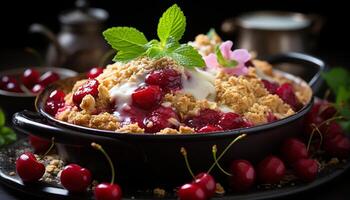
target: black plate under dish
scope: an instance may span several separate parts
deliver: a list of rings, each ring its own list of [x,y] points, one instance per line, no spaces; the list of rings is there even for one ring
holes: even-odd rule
[[[41,182],[33,184],[24,184],[17,175],[13,176],[8,175],[15,170],[15,160],[18,155],[19,154],[24,151],[30,150],[30,147],[26,139],[22,139],[15,142],[15,143],[4,148],[0,152],[0,182],[10,188],[35,197],[43,197],[46,199],[74,199],[78,200],[87,199],[93,199],[91,191],[84,194],[69,194],[67,190],[64,189],[56,183],[50,184]],[[238,199],[243,200],[258,200],[284,197],[306,191],[326,183],[346,172],[345,171],[350,168],[350,163],[349,161],[345,163],[340,163],[338,166],[322,171],[317,179],[311,183],[308,184],[296,182],[294,186],[290,185],[281,188],[265,189],[252,189],[252,191],[248,193],[231,193],[229,192],[223,196],[211,198],[218,200]],[[126,199],[154,199],[156,198],[149,193],[139,192],[135,194],[126,194]],[[175,195],[165,197],[160,199],[176,199]]]

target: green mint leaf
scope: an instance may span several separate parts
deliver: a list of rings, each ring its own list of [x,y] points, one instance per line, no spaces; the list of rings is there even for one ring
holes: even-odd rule
[[[124,62],[136,58],[140,56],[148,49],[144,48],[148,41],[147,40],[143,33],[134,28],[128,27],[112,27],[114,28],[110,28],[103,32],[103,35],[107,41],[112,47],[114,49],[118,51],[116,56],[114,57],[114,61],[120,61]]]
[[[345,132],[345,133],[350,134],[350,120],[348,121],[339,121],[339,123]]]
[[[0,127],[4,126],[5,124],[5,116],[4,112],[0,109]]]
[[[158,40],[152,40],[146,44],[147,52],[146,50],[146,55],[151,58],[157,59],[164,56],[164,48],[163,48]]]
[[[6,145],[11,143],[15,141],[16,141],[17,137],[16,133],[10,128],[8,127],[1,127],[0,130],[0,146]]]
[[[180,47],[180,43],[173,37],[171,36],[167,39],[165,47],[166,51],[174,51],[176,49]]]
[[[215,53],[217,57],[217,60],[220,65],[224,67],[236,67],[238,64],[238,62],[234,60],[228,60],[224,58],[220,49],[219,46],[216,46]]]
[[[338,88],[338,90],[336,94],[336,104],[339,105],[346,105],[350,103],[350,88],[348,89],[346,89],[344,85],[340,85]]]
[[[331,69],[329,72],[322,73],[322,77],[323,77],[334,94],[337,94],[339,87],[344,86],[349,86],[350,84],[350,79],[348,78],[350,74],[349,73],[348,71],[342,68],[339,67]]]
[[[180,8],[175,4],[174,5],[167,9],[163,14],[159,21],[157,31],[158,36],[163,45],[167,42],[167,40],[171,35],[175,40],[179,41],[182,37],[185,31],[186,23],[186,18]]]
[[[196,50],[191,46],[186,44],[182,44],[182,45],[173,51],[169,52],[167,52],[167,56],[168,56],[172,58],[179,64],[185,67],[191,68],[196,67],[204,67],[205,65],[205,63],[198,51]]]

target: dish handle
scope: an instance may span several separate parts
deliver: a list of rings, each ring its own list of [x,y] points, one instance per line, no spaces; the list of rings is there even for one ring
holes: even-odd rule
[[[40,137],[48,139],[54,137],[56,142],[66,144],[78,145],[89,144],[92,142],[98,142],[107,143],[111,140],[106,137],[101,136],[82,133],[78,131],[68,129],[61,127],[57,127],[50,124],[40,113],[27,110],[23,110],[14,114],[12,120],[14,128],[19,131],[26,134],[31,134]],[[113,142],[118,142],[118,139],[113,138]]]
[[[314,93],[314,94],[318,92],[320,89],[322,85],[323,81],[321,74],[328,69],[325,63],[321,60],[317,58],[310,55],[299,53],[293,52],[289,52],[291,53],[284,53],[272,56],[265,58],[269,63],[274,64],[284,63],[301,64],[307,65],[311,67],[315,68],[314,73],[308,82]]]

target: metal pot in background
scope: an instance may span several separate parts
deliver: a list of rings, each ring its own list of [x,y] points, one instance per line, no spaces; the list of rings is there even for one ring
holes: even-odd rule
[[[57,36],[51,31],[43,25],[39,24],[32,24],[29,31],[33,33],[39,33],[45,36],[50,42],[50,44],[46,56],[47,65],[51,66],[72,68],[73,69],[80,72],[85,71],[94,66],[98,65],[103,57],[109,49],[107,44],[102,37],[103,23],[108,19],[108,14],[105,10],[97,8],[90,8],[88,2],[85,0],[77,0],[75,9],[63,12],[59,17],[60,25],[61,23],[61,29]]]
[[[236,35],[236,46],[234,47],[249,49],[247,50],[257,52],[258,56],[265,56],[288,52],[306,52],[310,53],[314,48],[320,31],[323,25],[323,20],[320,16],[314,15],[309,15],[292,12],[268,11],[259,11],[255,12],[251,12],[243,14],[235,18],[228,19],[223,22],[221,28],[222,32],[228,35],[231,39]]]

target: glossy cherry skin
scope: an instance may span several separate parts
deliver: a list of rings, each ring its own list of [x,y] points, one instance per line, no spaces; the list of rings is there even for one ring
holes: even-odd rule
[[[286,140],[285,140],[282,145],[281,152],[283,156],[283,158],[291,164],[301,159],[308,158],[308,152],[305,144],[300,140],[296,138],[290,138]]]
[[[56,73],[51,71],[47,71],[49,72],[45,72],[39,79],[39,82],[37,82],[43,86],[46,86],[60,79],[60,76]]]
[[[161,70],[156,70],[152,72],[146,76],[145,83],[149,84],[150,85],[157,85],[165,91],[167,92],[173,90],[177,90],[182,88],[182,85],[181,74],[177,71],[173,69],[159,69]]]
[[[44,164],[41,163],[37,161],[37,160],[33,154],[29,152],[28,152],[21,154],[19,158],[17,158],[16,163],[16,169],[17,173],[24,183],[25,182],[32,182],[37,181],[43,176],[45,172],[45,168]]]
[[[5,75],[6,76],[1,76],[0,83],[0,89],[4,89],[7,83],[13,82],[17,82],[17,80],[13,77]]]
[[[86,191],[87,187],[90,185],[91,181],[91,174],[89,170],[80,166],[76,164],[70,164],[66,166],[65,166],[61,173],[60,179],[63,186],[65,188],[70,192],[77,192],[77,193]]]
[[[29,135],[29,137],[28,137],[30,145],[33,147],[35,152],[38,153],[42,153],[48,150],[51,145],[51,141],[46,139],[41,138],[34,135]]]
[[[185,120],[185,124],[189,126],[198,130],[208,125],[217,125],[218,122],[221,116],[221,112],[215,110],[207,109],[202,109],[197,116],[190,117],[186,119]]]
[[[292,107],[294,111],[296,111],[300,109],[300,103],[297,98],[294,92],[294,90],[291,84],[289,83],[285,83],[283,84],[277,88],[276,93],[284,102],[288,104]]]
[[[332,138],[325,138],[323,146],[324,149],[329,155],[341,158],[346,158],[350,153],[350,139],[343,135],[338,134]]]
[[[257,171],[258,177],[261,182],[267,184],[274,184],[280,182],[285,174],[285,166],[282,160],[275,156],[268,156],[258,164]]]
[[[104,68],[100,67],[93,67],[95,68],[91,68],[87,74],[87,76],[89,79],[93,79],[97,77],[102,73],[103,73]]]
[[[296,174],[300,179],[306,182],[311,182],[316,179],[318,173],[319,167],[317,161],[313,159],[306,159],[305,158],[298,160],[294,165],[294,167],[293,167]]]
[[[185,184],[182,186],[180,188],[177,193],[179,200],[204,200],[208,199],[205,194],[204,190],[198,185],[193,183],[188,183],[190,184]]]
[[[160,102],[162,98],[162,91],[160,87],[156,85],[151,85],[149,86],[144,86],[137,89],[133,92],[131,96],[132,98],[132,103],[133,105],[143,109],[149,109],[158,105],[159,105]]]
[[[21,90],[23,89],[21,89],[19,84],[15,81],[16,82],[10,82],[6,84],[4,90],[11,92],[20,93],[24,92]]]
[[[36,84],[32,87],[31,92],[35,94],[36,94],[44,90],[44,86],[43,86],[39,84]]]
[[[37,70],[33,69],[27,69],[23,72],[22,79],[21,77],[22,82],[26,87],[30,89],[31,88],[37,83],[38,83],[40,75],[40,74]]]
[[[203,190],[207,198],[212,198],[210,197],[214,196],[216,188],[216,184],[215,180],[210,174],[206,173],[201,173],[196,176],[195,175],[195,180],[192,182],[200,186]]]
[[[230,183],[232,187],[233,190],[238,191],[246,191],[251,188],[254,184],[256,180],[256,174],[255,170],[253,166],[249,161],[245,160],[235,160],[231,163],[230,168],[230,172],[232,175],[230,178]]]
[[[170,107],[166,107],[160,106],[155,110],[150,113],[144,120],[144,124],[145,132],[150,133],[155,133],[165,128],[177,128],[179,120],[179,118],[176,112]]]
[[[267,80],[262,80],[263,83],[265,88],[266,88],[269,93],[274,94],[276,93],[277,89],[279,86],[279,84],[272,82],[271,82]]]
[[[206,133],[213,132],[222,131],[222,128],[217,126],[210,125],[206,125],[208,126],[205,126],[201,128],[196,132],[201,133]]]
[[[83,98],[87,95],[91,95],[94,97],[96,97],[98,95],[98,91],[99,83],[96,79],[89,79],[74,92],[73,97],[73,101],[75,104],[75,105],[79,106],[82,101]]]
[[[219,118],[218,125],[224,130],[230,130],[240,128],[244,126],[244,122],[243,118],[239,115],[235,113],[230,112],[228,113],[223,113],[220,119]]]
[[[119,185],[115,184],[106,183],[102,183],[100,184],[99,184],[95,187],[94,194],[96,200],[118,200],[122,199],[122,191]]]
[[[65,103],[64,100],[65,94],[63,91],[59,90],[55,90],[51,92],[46,102],[45,107],[45,112],[49,113],[49,114],[54,116],[60,108],[64,107]]]

